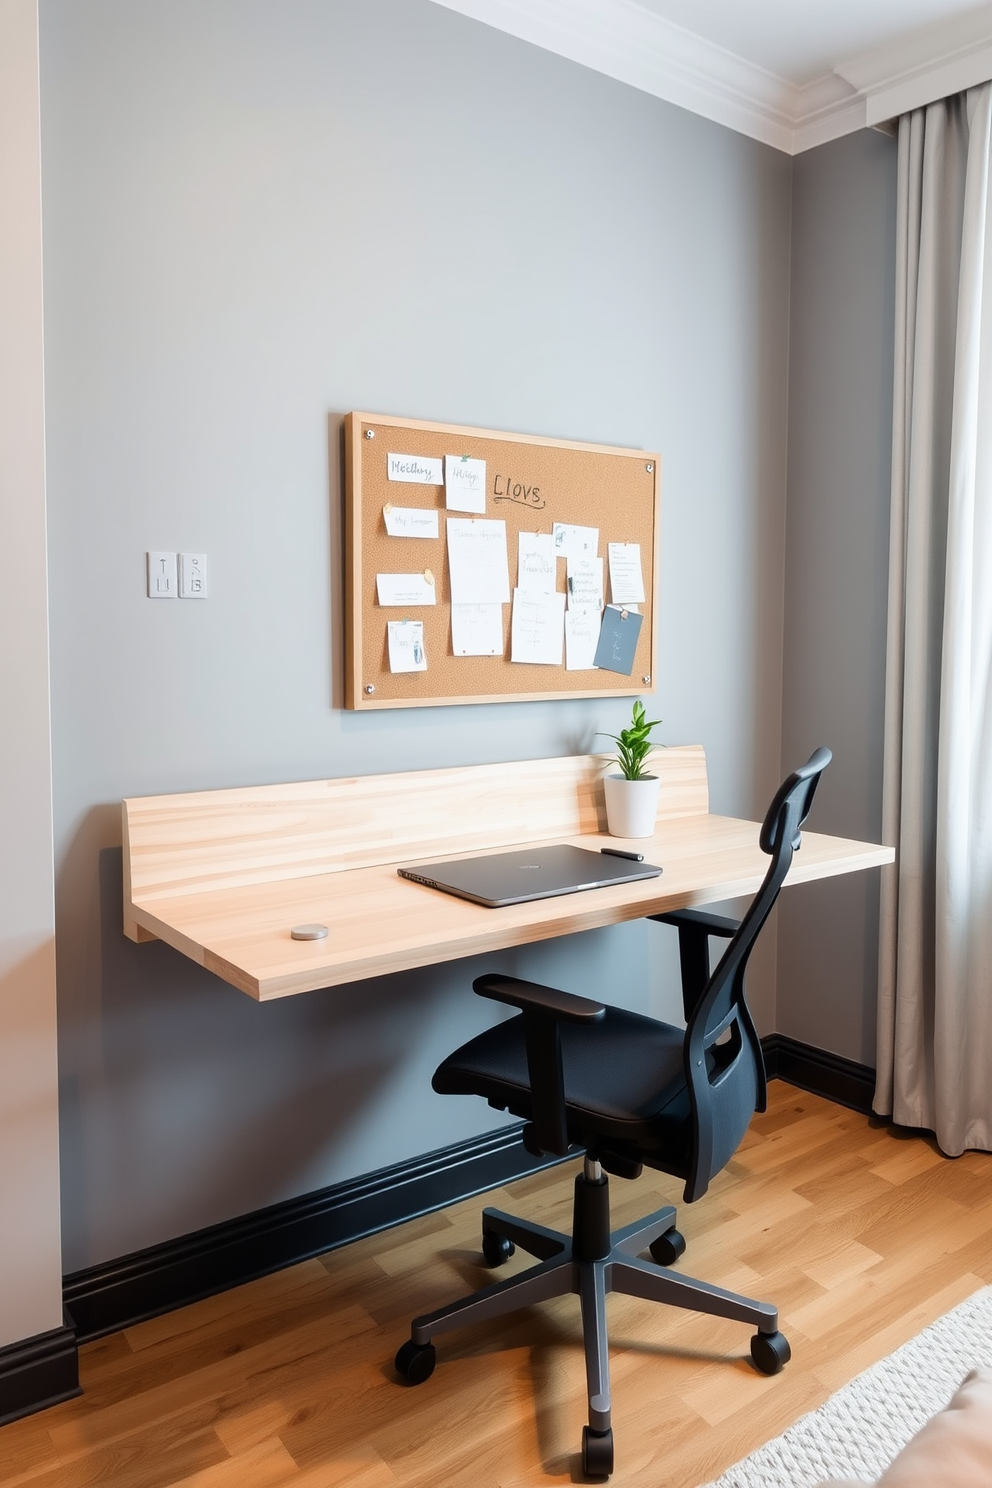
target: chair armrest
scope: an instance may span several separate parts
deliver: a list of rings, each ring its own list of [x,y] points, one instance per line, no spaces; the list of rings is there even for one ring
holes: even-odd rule
[[[709,936],[731,939],[739,929],[739,921],[700,910],[682,909],[648,917],[658,922],[673,925],[678,929],[683,1006],[685,1018],[689,1021],[698,1001],[710,979]]]
[[[740,921],[728,917],[720,916],[703,911],[682,909],[666,913],[650,916],[650,919],[677,927],[698,927],[705,930],[706,934],[718,937],[731,938],[739,927]]]
[[[569,1151],[561,1046],[560,1025],[562,1021],[589,1023],[600,1021],[605,1015],[605,1007],[600,1003],[517,978],[488,974],[474,980],[473,989],[478,995],[502,1002],[521,1009],[531,1097],[531,1121],[534,1144],[539,1152],[563,1156]],[[525,1144],[532,1150],[525,1134]]]
[[[604,1005],[589,999],[521,979],[491,974],[487,974],[476,979],[472,985],[476,994],[525,1010],[532,1008],[566,1021],[585,1022],[601,1020],[605,1013]]]

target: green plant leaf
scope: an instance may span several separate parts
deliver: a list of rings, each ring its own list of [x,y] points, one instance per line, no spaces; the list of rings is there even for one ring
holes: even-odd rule
[[[635,781],[647,777],[643,768],[644,762],[651,750],[650,733],[662,720],[648,720],[642,701],[638,699],[633,703],[631,725],[617,735],[603,734],[617,745],[616,761],[624,778]]]

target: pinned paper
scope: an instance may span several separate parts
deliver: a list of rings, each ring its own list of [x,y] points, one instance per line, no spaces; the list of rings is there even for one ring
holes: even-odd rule
[[[641,549],[639,543],[608,543],[611,596],[612,603],[620,605],[644,603],[645,597],[641,565]]]
[[[553,593],[557,584],[557,563],[552,534],[529,533],[521,531],[518,535],[518,588]]]
[[[483,515],[486,509],[486,461],[468,456],[446,455],[444,460],[446,509]]]
[[[599,641],[595,652],[594,663],[597,667],[626,675],[632,674],[637,641],[643,621],[641,614],[609,604],[603,611]]]
[[[564,592],[550,593],[517,588],[514,592],[511,626],[511,662],[560,666],[562,662],[563,624],[565,609],[565,596]]]
[[[404,574],[378,574],[376,578],[378,602],[380,606],[419,606],[436,604],[436,593],[434,579],[429,569],[422,573]]]
[[[599,608],[571,608],[565,612],[564,623],[566,667],[569,671],[595,669],[595,657],[601,630],[601,616]]]
[[[439,533],[438,510],[397,507],[388,503],[382,508],[387,534],[393,537],[420,538],[429,538],[438,539]]]
[[[555,550],[558,556],[566,557],[595,557],[598,552],[599,528],[560,523],[553,523],[553,541]]]
[[[387,476],[390,481],[403,482],[439,486],[443,484],[442,459],[394,453],[387,453]]]
[[[602,557],[584,558],[568,557],[567,562],[567,582],[568,608],[592,608],[599,612],[603,607],[603,561]]]
[[[387,641],[390,673],[423,672],[427,670],[427,662],[424,647],[422,621],[398,620],[387,622]]]
[[[451,624],[452,650],[455,657],[478,656],[502,656],[504,651],[503,628],[503,606],[499,603],[476,603],[472,604],[451,604]]]
[[[447,542],[452,604],[493,603],[507,603],[510,597],[507,561],[506,529],[504,520],[475,520],[467,518],[452,518],[447,521]]]

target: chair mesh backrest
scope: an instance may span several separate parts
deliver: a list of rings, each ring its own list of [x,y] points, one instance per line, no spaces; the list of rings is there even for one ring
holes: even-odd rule
[[[764,1107],[765,1079],[761,1048],[746,1000],[744,978],[750,953],[779,893],[801,839],[801,828],[810,810],[818,781],[832,756],[828,749],[817,749],[806,764],[789,776],[776,793],[762,825],[759,842],[772,859],[764,880],[697,1002],[688,1023],[684,1046],[685,1074],[692,1106],[693,1141],[685,1192],[687,1202],[702,1196],[712,1178],[727,1164],[740,1142],[755,1110]]]

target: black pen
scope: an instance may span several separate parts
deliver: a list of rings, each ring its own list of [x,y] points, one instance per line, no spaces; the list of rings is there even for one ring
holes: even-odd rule
[[[606,847],[600,848],[601,854],[613,856],[623,859],[638,862],[644,861],[643,854],[617,849]]]

